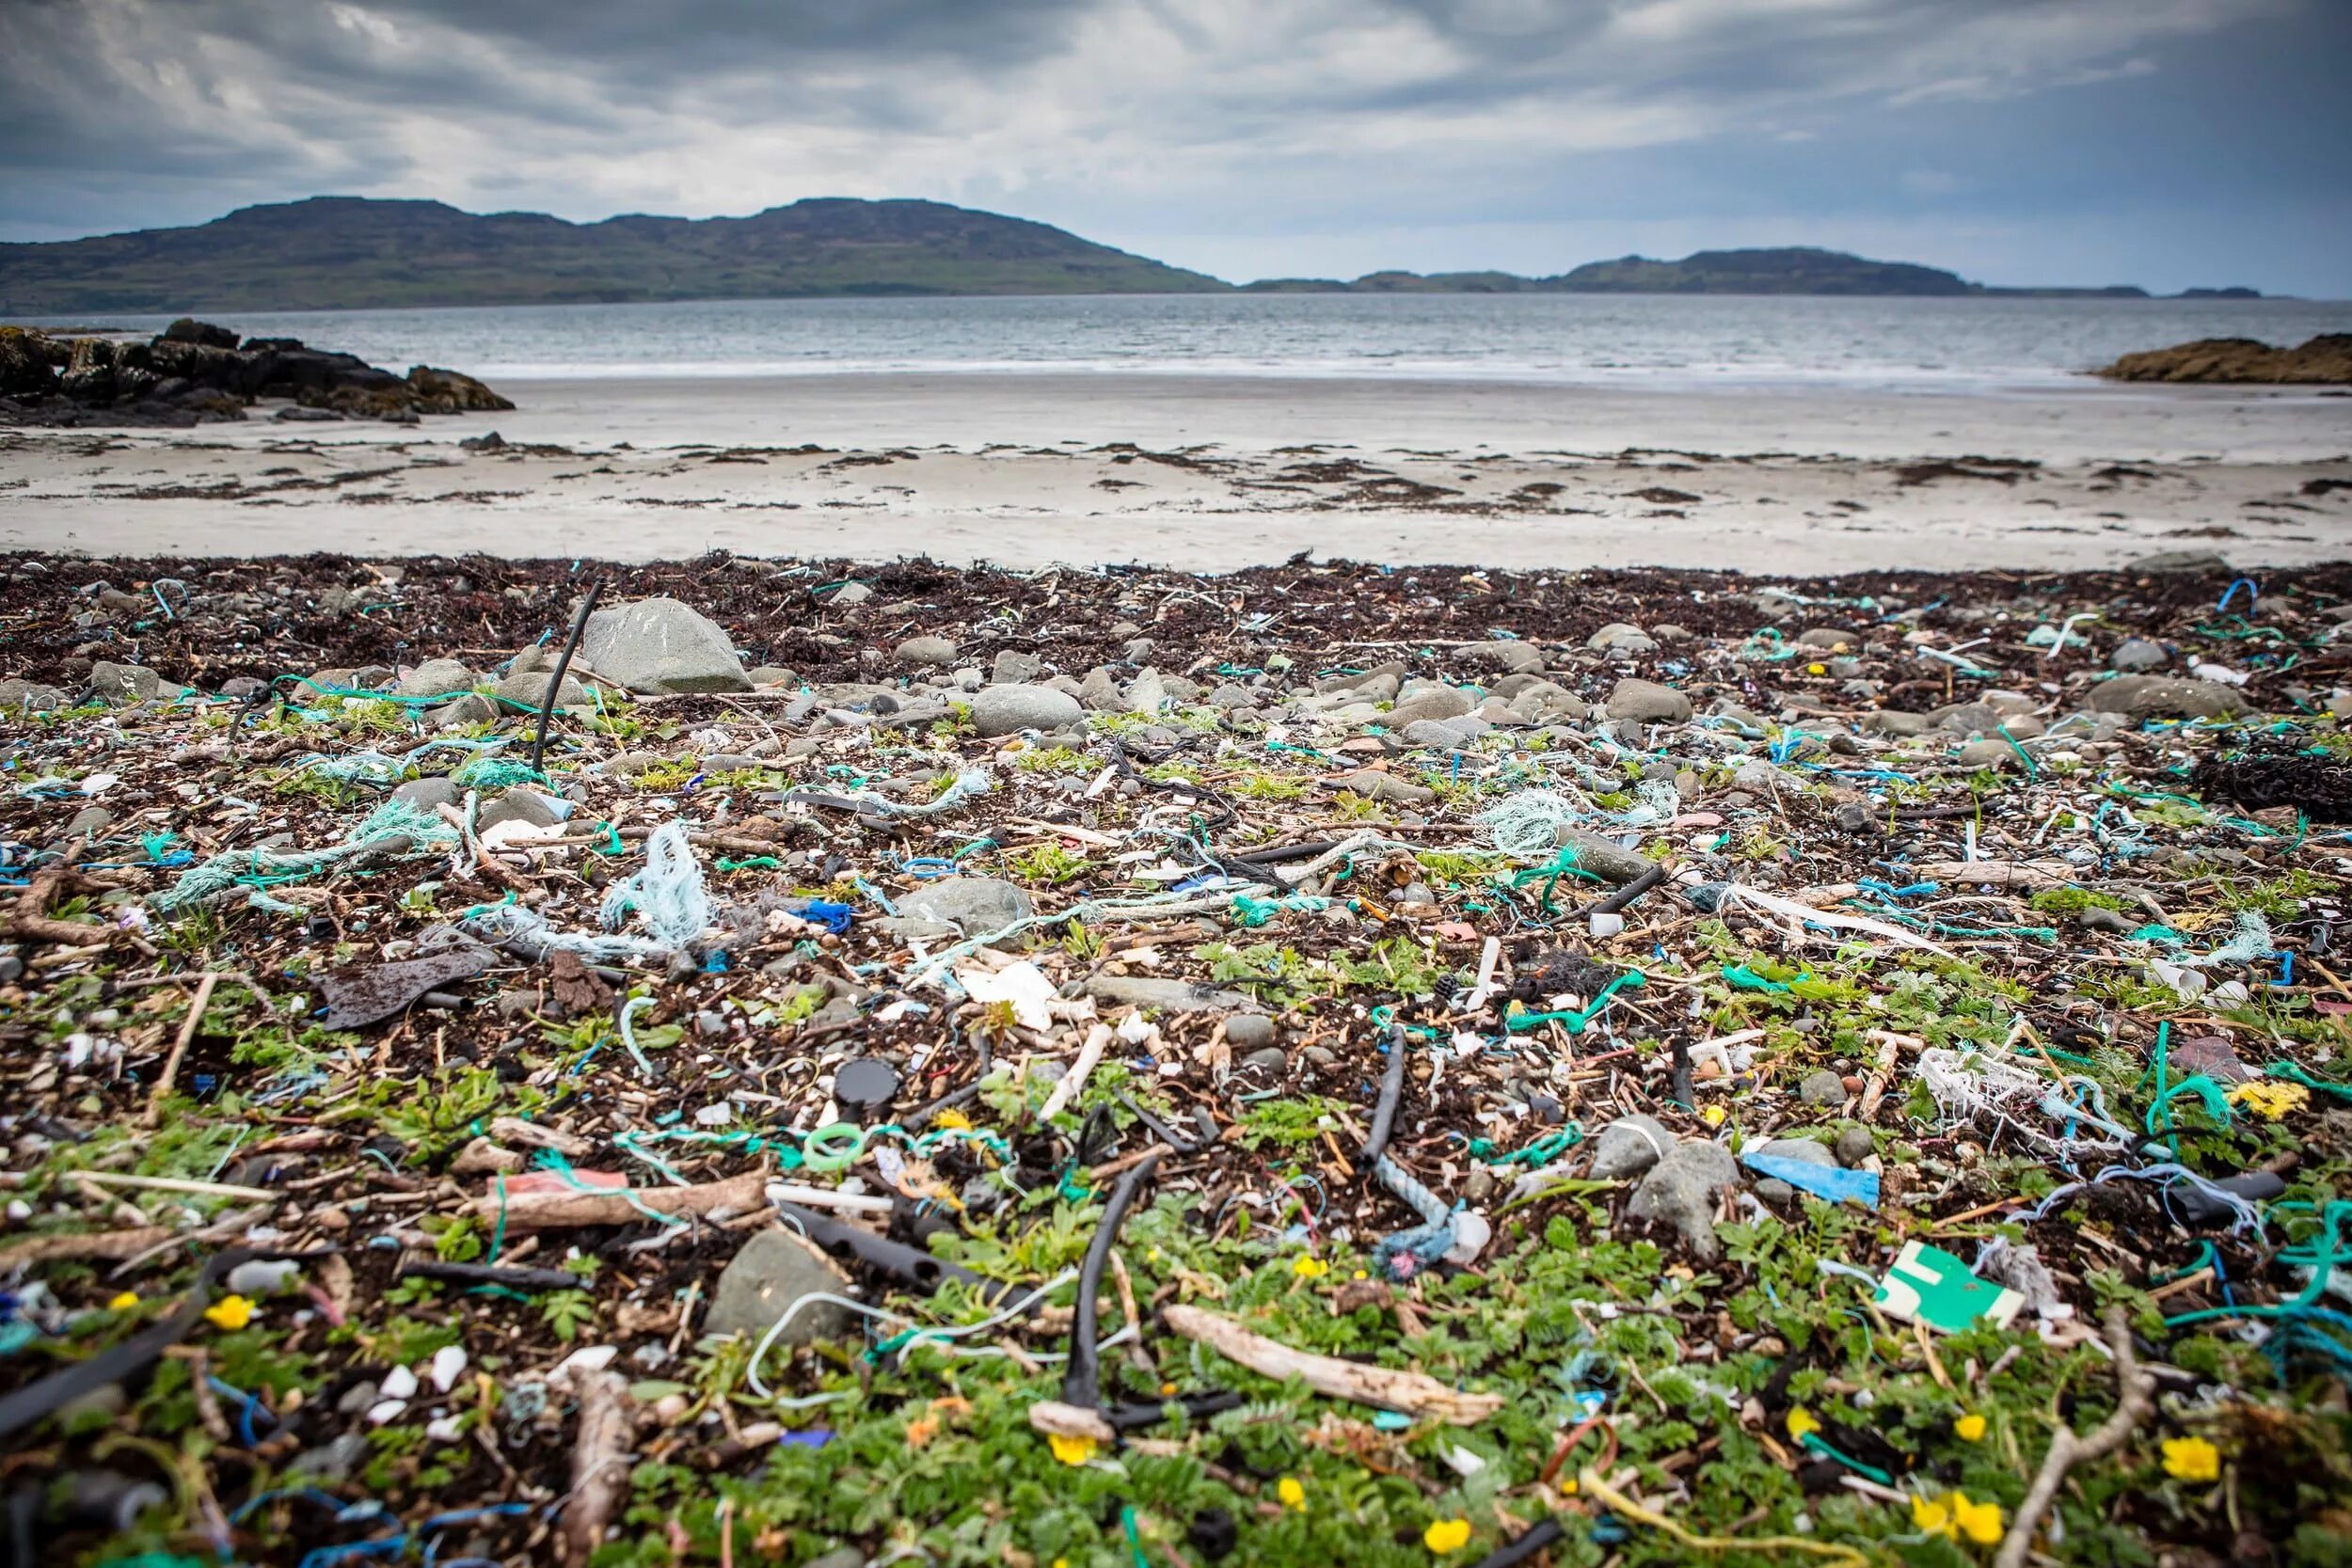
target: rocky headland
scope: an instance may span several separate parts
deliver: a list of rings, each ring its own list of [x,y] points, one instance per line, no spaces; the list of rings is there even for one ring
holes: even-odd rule
[[[2352,334],[2318,334],[2297,347],[2275,347],[2256,340],[2236,338],[2205,339],[2122,356],[2093,372],[2104,379],[2140,382],[2185,383],[2329,385],[2352,384]]]
[[[508,410],[516,406],[470,375],[418,365],[403,377],[346,353],[316,349],[292,338],[244,338],[225,327],[182,317],[151,340],[100,331],[53,333],[26,327],[0,326],[0,426],[71,427],[87,425],[183,426],[244,420],[256,403],[281,402],[274,417],[284,421],[326,421],[356,418],[414,424],[424,415]]]

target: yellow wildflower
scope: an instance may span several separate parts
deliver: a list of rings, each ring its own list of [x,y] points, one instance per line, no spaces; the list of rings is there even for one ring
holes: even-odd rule
[[[1286,1476],[1278,1481],[1277,1495],[1282,1506],[1296,1511],[1304,1512],[1306,1504],[1305,1491],[1300,1481],[1293,1477]]]
[[[243,1295],[230,1294],[224,1296],[205,1310],[203,1316],[219,1328],[231,1332],[243,1329],[250,1323],[253,1313],[253,1304]]]
[[[1093,1457],[1097,1445],[1094,1439],[1086,1435],[1049,1434],[1049,1441],[1054,1456],[1063,1464],[1075,1466],[1084,1465]]]
[[[2210,1481],[2217,1479],[2219,1472],[2219,1454],[2215,1445],[2203,1437],[2188,1436],[2165,1441],[2161,1444],[2166,1473],[2176,1479],[2192,1481]]]
[[[1700,1113],[1701,1119],[1709,1127],[1720,1127],[1728,1116],[1724,1106],[1711,1104],[1703,1109]]]
[[[1930,1533],[1949,1533],[1951,1529],[1950,1510],[1944,1501],[1921,1497],[1914,1497],[1912,1500],[1912,1513],[1915,1525],[1918,1529]]]
[[[1825,675],[1828,672],[1825,664],[1819,662],[1814,662],[1807,665],[1807,673],[1816,676]]]
[[[1790,1410],[1785,1419],[1786,1432],[1792,1440],[1802,1443],[1804,1438],[1821,1429],[1821,1422],[1808,1410],[1799,1407]]]
[[[1439,1555],[1446,1555],[1459,1550],[1468,1544],[1472,1530],[1466,1518],[1455,1517],[1433,1522],[1424,1529],[1423,1541],[1429,1550]]]
[[[132,1291],[123,1291],[110,1299],[107,1305],[110,1310],[126,1310],[138,1307],[140,1299],[136,1293]]]
[[[2310,1091],[2301,1085],[2265,1080],[2255,1080],[2241,1084],[2228,1091],[2227,1100],[2233,1105],[2249,1109],[2267,1120],[2276,1121],[2291,1111],[2302,1109],[2309,1102]]]
[[[1988,1425],[1987,1419],[1982,1414],[1969,1413],[1962,1416],[1954,1422],[1955,1434],[1964,1441],[1972,1443],[1980,1441],[1985,1435]]]
[[[1959,1533],[1974,1544],[1987,1546],[2001,1541],[2004,1529],[2003,1511],[1998,1504],[1991,1501],[1972,1502],[1964,1493],[1955,1492],[1950,1497],[1954,1524]]]
[[[959,1110],[951,1108],[936,1113],[931,1119],[931,1125],[937,1129],[955,1129],[969,1130],[973,1125],[970,1117]]]
[[[1294,1274],[1300,1278],[1311,1279],[1319,1277],[1328,1273],[1329,1266],[1327,1262],[1309,1254],[1302,1254],[1294,1260],[1292,1268]]]

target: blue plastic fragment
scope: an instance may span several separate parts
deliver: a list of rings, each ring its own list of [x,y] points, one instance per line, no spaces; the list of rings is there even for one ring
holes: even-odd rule
[[[1742,1154],[1740,1163],[1762,1175],[1777,1179],[1832,1204],[1853,1199],[1875,1209],[1881,1196],[1879,1173],[1815,1164],[1758,1149]]]

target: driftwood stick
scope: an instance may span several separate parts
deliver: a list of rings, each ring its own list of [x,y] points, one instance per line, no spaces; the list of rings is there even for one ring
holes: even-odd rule
[[[766,1206],[764,1172],[752,1173],[696,1186],[620,1190],[508,1195],[503,1200],[504,1221],[510,1231],[629,1224],[644,1219],[647,1211],[670,1216],[705,1216],[723,1209],[745,1212]],[[496,1190],[469,1203],[469,1212],[476,1216],[495,1222],[501,1212],[501,1200]]]
[[[153,1226],[80,1234],[44,1234],[23,1238],[0,1247],[0,1273],[36,1262],[67,1259],[120,1259],[130,1258],[181,1234],[167,1227]]]
[[[2023,1568],[2038,1524],[2074,1465],[2104,1456],[2121,1447],[2153,1410],[2155,1381],[2137,1362],[2131,1339],[2126,1310],[2121,1306],[2111,1306],[2104,1317],[2105,1335],[2114,1359],[2120,1397],[2115,1412],[2086,1437],[2061,1427],[2055,1438],[1993,1561],[1993,1568]]]
[[[1203,1343],[1248,1369],[1279,1381],[1296,1375],[1320,1393],[1422,1418],[1434,1418],[1457,1425],[1473,1425],[1496,1413],[1505,1402],[1500,1395],[1462,1393],[1424,1373],[1362,1365],[1290,1348],[1249,1330],[1232,1319],[1193,1306],[1170,1305],[1163,1314],[1169,1327],[1180,1335]]]
[[[89,885],[87,879],[69,865],[51,865],[35,872],[24,893],[18,896],[10,913],[0,924],[0,934],[24,941],[37,941],[72,947],[108,944],[118,933],[114,927],[85,924],[54,918],[47,913],[51,903],[60,892],[76,890]]]
[[[145,1125],[152,1129],[159,1122],[164,1101],[169,1095],[185,1054],[201,1023],[220,976],[217,973],[203,973],[170,1052],[158,1078],[144,1117]]]
[[[571,1568],[584,1568],[603,1540],[617,1500],[628,1484],[628,1447],[632,1426],[627,1380],[618,1372],[605,1370],[580,1375],[578,1426],[571,1468],[571,1492],[564,1509],[559,1534],[559,1558]]]

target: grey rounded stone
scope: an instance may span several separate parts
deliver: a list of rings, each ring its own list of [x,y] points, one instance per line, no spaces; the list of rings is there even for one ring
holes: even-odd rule
[[[1674,1148],[1677,1139],[1658,1119],[1645,1114],[1636,1114],[1618,1118],[1603,1130],[1597,1141],[1590,1175],[1595,1180],[1627,1180],[1645,1173],[1658,1164],[1664,1151]]]
[[[1026,892],[1011,882],[983,878],[951,878],[925,885],[898,901],[902,914],[955,925],[968,939],[998,931],[1035,913],[1034,905]]]
[[[1249,1053],[1243,1060],[1242,1066],[1271,1074],[1279,1074],[1287,1070],[1288,1065],[1287,1053],[1278,1047],[1269,1047]]]
[[[1868,1129],[1857,1123],[1847,1126],[1839,1133],[1835,1146],[1835,1154],[1839,1163],[1850,1167],[1858,1166],[1875,1151],[1874,1140]]]
[[[1241,1050],[1254,1050],[1272,1045],[1275,1039],[1276,1030],[1274,1021],[1264,1014],[1239,1013],[1225,1019],[1225,1037],[1228,1042]]]
[[[1818,1069],[1806,1077],[1800,1086],[1800,1095],[1806,1103],[1825,1108],[1843,1106],[1847,1093],[1840,1075],[1828,1069]]]
[[[1716,1195],[1736,1183],[1739,1170],[1731,1155],[1715,1144],[1704,1142],[1677,1143],[1645,1176],[1627,1210],[1628,1218],[1650,1224],[1671,1223],[1695,1257],[1703,1261],[1713,1262],[1720,1256],[1720,1243],[1715,1231]]]
[[[1085,711],[1077,698],[1050,687],[1013,684],[987,687],[975,695],[972,705],[975,727],[982,736],[994,737],[1012,735],[1026,730],[1054,730],[1081,721]]]
[[[1618,681],[1606,705],[1606,715],[1613,720],[1652,723],[1680,723],[1692,719],[1693,708],[1688,696],[1675,689],[1654,682],[1629,677]]]
[[[849,1337],[858,1332],[863,1320],[848,1308],[832,1303],[816,1303],[794,1311],[795,1304],[813,1294],[849,1295],[851,1283],[821,1254],[787,1229],[771,1228],[755,1232],[720,1275],[704,1331],[712,1335],[763,1335],[789,1311],[794,1315],[779,1336],[781,1342],[797,1345]]]
[[[957,645],[951,640],[934,636],[918,636],[900,642],[895,651],[900,663],[918,668],[943,667],[953,663],[958,654]]]
[[[2161,668],[2169,661],[2169,654],[2165,645],[2153,640],[2134,637],[2119,644],[2110,657],[2109,663],[2115,670],[2130,673],[2142,673]]]

